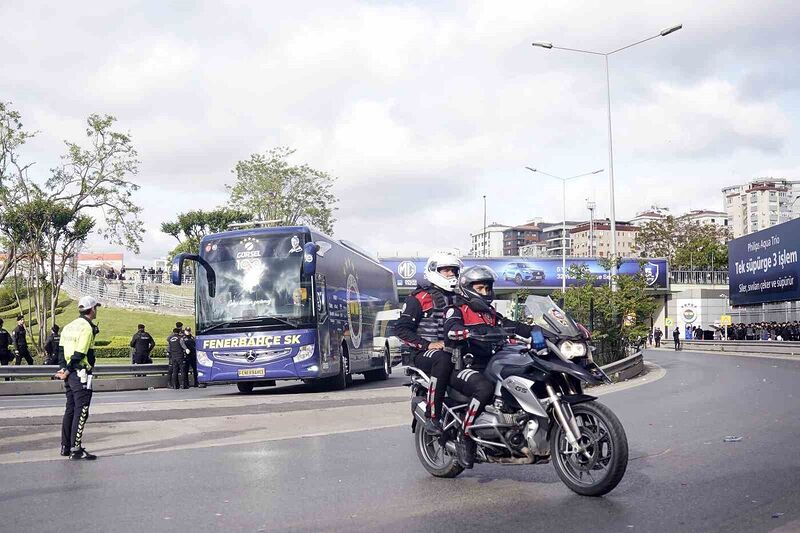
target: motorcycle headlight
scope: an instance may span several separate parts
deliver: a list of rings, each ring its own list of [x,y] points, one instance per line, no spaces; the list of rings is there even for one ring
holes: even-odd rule
[[[569,359],[586,356],[587,352],[586,343],[575,342],[566,340],[559,344],[559,349],[563,356]]]
[[[205,351],[197,351],[197,361],[198,365],[208,367],[212,367],[212,362]]]
[[[314,354],[314,344],[307,344],[309,345],[304,345],[299,348],[297,355],[293,357],[293,362],[298,363],[310,359]]]

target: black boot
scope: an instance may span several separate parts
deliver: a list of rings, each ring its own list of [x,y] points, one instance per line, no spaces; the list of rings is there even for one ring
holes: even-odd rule
[[[60,455],[63,456],[67,457],[71,455],[71,454],[69,446],[66,446],[62,445],[60,451]]]
[[[70,456],[70,460],[94,460],[98,457],[88,452],[82,447],[75,450],[73,450]]]
[[[461,435],[457,441],[456,445],[457,449],[457,461],[463,468],[472,469],[474,464],[476,449],[476,443],[471,438]]]
[[[443,428],[438,418],[426,418],[424,426],[424,430],[429,434],[433,436],[440,436],[443,432]]]

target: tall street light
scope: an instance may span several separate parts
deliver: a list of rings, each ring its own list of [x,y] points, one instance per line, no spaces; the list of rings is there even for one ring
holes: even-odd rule
[[[601,173],[605,169],[601,169],[578,175],[565,178],[559,177],[537,169],[526,166],[525,168],[531,172],[545,175],[562,181],[562,211],[563,215],[562,222],[562,237],[561,241],[562,259],[562,294],[564,294],[566,289],[566,183],[571,180],[586,176]]]
[[[616,290],[615,276],[617,271],[616,261],[617,255],[614,178],[612,133],[609,65],[608,58],[614,54],[659,37],[663,37],[682,29],[682,24],[664,29],[657,34],[633,43],[608,52],[602,52],[555,46],[550,42],[535,41],[531,46],[549,49],[555,49],[594,55],[603,56],[605,61],[607,96],[608,136],[610,205],[610,228],[611,234],[612,256],[615,260],[612,264],[611,276],[612,282],[612,290]]]

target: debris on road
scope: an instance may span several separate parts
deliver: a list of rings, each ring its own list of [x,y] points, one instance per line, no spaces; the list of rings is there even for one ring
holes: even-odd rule
[[[775,519],[775,518],[779,518],[785,514],[786,513],[779,512],[781,513],[776,513],[772,514],[772,518]]]
[[[724,442],[729,443],[739,442],[743,440],[743,437],[739,436],[725,436],[723,440]]]

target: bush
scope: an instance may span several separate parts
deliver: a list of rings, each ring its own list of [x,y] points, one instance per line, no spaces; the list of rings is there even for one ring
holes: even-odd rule
[[[103,346],[95,346],[95,355],[99,358],[123,358],[130,359],[130,347],[126,345],[125,347]],[[153,350],[150,355],[151,358],[163,358],[167,357],[165,346],[156,346]]]

